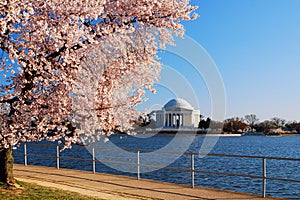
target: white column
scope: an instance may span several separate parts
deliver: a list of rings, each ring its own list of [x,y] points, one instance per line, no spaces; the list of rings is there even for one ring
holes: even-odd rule
[[[180,126],[183,126],[183,114],[180,114]]]
[[[174,113],[174,125],[176,128],[177,115],[178,114]]]

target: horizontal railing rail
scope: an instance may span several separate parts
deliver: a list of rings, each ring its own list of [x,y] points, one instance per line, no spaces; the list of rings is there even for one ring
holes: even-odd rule
[[[247,155],[227,154],[205,154],[197,152],[181,152],[156,150],[137,149],[131,148],[121,148],[123,150],[135,152],[137,151],[144,152],[154,152],[170,154],[192,154],[202,156],[207,156],[226,157],[246,158],[257,158],[257,159],[261,158],[265,158],[269,160],[285,160],[296,161],[300,161],[300,158],[287,158],[268,156],[255,156]],[[116,150],[120,150],[120,148],[110,148],[100,146],[84,145],[75,145],[71,148],[88,148],[103,149]],[[59,145],[53,144],[47,144],[31,143],[31,145],[38,146],[51,146],[55,147]]]
[[[140,167],[158,169],[164,168],[169,170],[191,172],[191,186],[195,188],[195,173],[200,173],[222,175],[240,177],[254,178],[262,180],[262,197],[265,198],[266,196],[266,181],[269,180],[281,181],[290,182],[300,183],[300,180],[283,178],[275,177],[267,177],[267,171],[266,160],[271,160],[294,161],[299,162],[300,158],[287,158],[267,156],[236,155],[234,154],[204,154],[197,152],[173,152],[157,150],[145,150],[129,148],[122,148],[122,150],[133,152],[137,153],[137,158],[136,162],[127,162],[119,161],[103,160],[95,159],[95,149],[120,150],[119,148],[111,148],[95,146],[76,145],[72,148],[88,148],[92,149],[92,154],[90,159],[86,158],[63,156],[60,155],[59,145],[51,144],[46,144],[30,143],[30,145],[38,146],[43,147],[51,147],[56,148],[56,156],[37,154],[32,153],[28,154],[27,149],[27,145],[25,142],[23,150],[24,149],[23,154],[18,153],[14,153],[14,156],[24,156],[24,165],[28,166],[28,157],[56,158],[56,166],[59,170],[60,166],[60,160],[70,160],[87,161],[91,161],[92,165],[93,173],[97,172],[96,171],[96,162],[115,164],[124,165],[136,166],[137,168],[136,175],[137,173],[137,179],[140,179]],[[244,158],[251,159],[261,159],[262,166],[262,175],[256,175],[237,173],[233,173],[222,171],[214,171],[195,169],[195,163],[194,156],[196,155],[200,156],[215,157]],[[157,153],[169,154],[190,155],[190,168],[175,167],[154,165],[144,164],[140,163],[140,152],[152,152],[154,151]]]

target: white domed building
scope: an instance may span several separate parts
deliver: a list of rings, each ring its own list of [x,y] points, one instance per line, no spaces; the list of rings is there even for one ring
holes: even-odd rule
[[[190,103],[189,103],[184,99],[180,98],[176,98],[171,100],[164,105],[161,110],[157,110],[152,112],[155,116],[156,120],[156,127],[161,128],[197,128],[200,120],[200,111],[193,108]]]

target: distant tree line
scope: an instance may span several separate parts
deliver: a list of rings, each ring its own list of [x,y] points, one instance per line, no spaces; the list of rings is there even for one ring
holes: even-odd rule
[[[228,133],[232,133],[255,132],[263,132],[267,133],[276,131],[293,134],[300,134],[300,122],[294,121],[290,122],[278,117],[274,117],[269,120],[260,121],[255,114],[250,114],[243,117],[234,117],[226,119],[223,121],[212,120],[212,119],[208,117],[206,118],[202,115],[200,115],[200,120],[198,126],[198,128],[205,131],[210,130],[215,131],[213,130],[222,131]],[[139,116],[136,122],[136,129],[145,128],[152,128],[152,129],[156,128],[156,122],[151,114],[148,114],[144,116]]]
[[[246,132],[264,132],[266,133],[274,131],[281,131],[285,133],[300,134],[300,122],[294,121],[287,121],[284,119],[278,117],[274,117],[269,120],[260,121],[255,114],[250,114],[243,117],[234,117],[226,119],[223,122],[210,119],[209,117],[205,119],[203,115],[200,115],[200,120],[198,128],[206,130],[209,129],[215,130],[218,129],[218,130],[222,129],[223,132],[237,133]]]

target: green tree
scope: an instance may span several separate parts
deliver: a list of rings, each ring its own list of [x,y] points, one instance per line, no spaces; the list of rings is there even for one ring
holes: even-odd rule
[[[211,119],[208,117],[206,120],[202,119],[201,119],[199,123],[198,128],[203,129],[208,129],[210,127]]]

